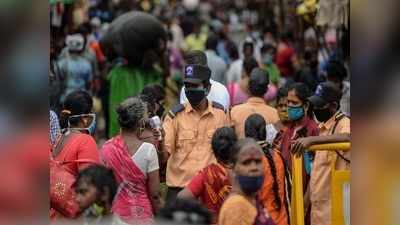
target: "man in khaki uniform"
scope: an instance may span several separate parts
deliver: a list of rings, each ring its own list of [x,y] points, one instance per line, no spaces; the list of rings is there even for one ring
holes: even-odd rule
[[[211,148],[211,139],[216,129],[225,126],[229,126],[229,120],[223,106],[217,103],[207,100],[206,96],[210,90],[210,81],[211,71],[207,66],[196,64],[186,65],[184,72],[184,77],[185,93],[188,99],[187,103],[174,106],[165,119],[163,126],[165,133],[163,148],[164,157],[168,159],[166,177],[166,182],[168,187],[167,198],[167,204],[171,204],[176,201],[176,196],[190,181],[193,176],[199,171],[211,163],[216,162],[215,157]]]
[[[252,114],[257,113],[263,116],[268,125],[270,123],[274,124],[279,121],[279,117],[278,113],[276,109],[266,104],[263,97],[268,90],[269,78],[264,71],[258,68],[252,69],[249,79],[249,88],[250,98],[244,103],[236,106],[232,108],[231,113],[231,121],[237,134],[239,138],[244,138],[244,125],[247,118]]]
[[[331,225],[331,163],[334,162],[337,170],[350,170],[350,152],[330,151],[318,151],[316,153],[312,168],[310,184],[311,212],[311,225]],[[320,130],[320,136],[343,134],[350,134],[350,119],[343,114],[340,110],[341,90],[332,82],[324,82],[318,86],[314,95],[309,98],[310,102],[314,107],[314,112],[316,119],[320,122],[319,126]]]

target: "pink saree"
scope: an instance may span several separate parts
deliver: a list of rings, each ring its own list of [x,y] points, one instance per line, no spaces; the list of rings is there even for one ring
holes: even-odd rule
[[[102,148],[101,155],[103,161],[105,165],[113,170],[119,185],[119,189],[112,206],[112,211],[123,220],[129,224],[142,225],[153,224],[153,214],[152,207],[147,190],[147,181],[146,177],[136,164],[134,162],[131,156],[129,155],[127,147],[122,137],[118,135],[105,143]]]

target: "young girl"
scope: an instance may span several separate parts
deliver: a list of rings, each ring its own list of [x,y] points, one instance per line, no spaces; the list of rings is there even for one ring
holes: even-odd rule
[[[195,177],[193,177],[188,186],[178,194],[178,198],[189,199],[199,199],[208,210],[209,210],[213,217],[213,224],[216,224],[219,211],[225,199],[230,192],[232,187],[230,178],[230,174],[232,173],[230,158],[231,158],[231,152],[233,145],[237,142],[237,137],[234,130],[229,127],[224,127],[217,129],[213,135],[211,143],[214,154],[217,160],[217,163],[212,163],[199,172]]]
[[[76,200],[82,212],[81,217],[83,224],[101,225],[99,224],[123,225],[124,223],[116,216],[112,215],[111,210],[112,203],[118,188],[116,180],[112,170],[100,165],[93,165],[81,171],[78,176],[75,184]]]

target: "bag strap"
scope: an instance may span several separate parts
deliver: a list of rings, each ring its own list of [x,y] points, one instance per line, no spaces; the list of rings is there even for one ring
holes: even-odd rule
[[[335,119],[335,123],[332,130],[331,134],[334,134],[338,124],[342,119],[346,117],[346,115],[340,112],[340,113]],[[350,160],[345,157],[344,156],[344,155],[339,152],[340,151],[335,150],[336,154],[347,163],[350,164],[351,162]]]

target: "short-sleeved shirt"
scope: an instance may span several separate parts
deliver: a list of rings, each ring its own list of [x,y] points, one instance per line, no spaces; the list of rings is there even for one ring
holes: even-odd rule
[[[224,203],[221,209],[218,221],[218,225],[254,225],[257,214],[257,208],[243,196],[236,194],[232,194]]]
[[[312,208],[311,213],[311,221],[312,225],[330,225],[331,223],[331,163],[336,161],[336,169],[341,170],[350,170],[350,164],[346,163],[342,158],[338,157],[336,151],[318,151],[316,153],[312,168],[310,184],[310,192]],[[341,134],[346,133],[350,133],[350,119],[346,117],[339,119],[341,112],[337,112],[331,119],[324,123],[320,124],[320,135]],[[350,152],[340,152],[345,158],[350,159]],[[338,121],[335,130],[333,131],[336,121]]]
[[[230,97],[227,88],[222,84],[218,82],[211,79],[210,78],[211,87],[210,91],[207,97],[209,99],[208,100],[216,102],[224,106],[225,109],[228,110],[230,106]],[[184,104],[188,101],[186,96],[185,93],[185,87],[183,87],[181,91],[180,98],[180,104]]]
[[[277,111],[274,107],[269,106],[265,103],[264,99],[256,97],[250,97],[246,103],[238,105],[232,108],[231,113],[231,121],[239,138],[244,138],[245,134],[244,127],[246,119],[252,114],[256,113],[262,115],[266,121],[268,125],[270,123],[275,123],[279,121],[279,116]]]
[[[194,197],[200,200],[205,207],[211,212],[214,217],[214,222],[217,222],[218,213],[224,201],[230,192],[232,187],[229,172],[222,165],[218,164],[211,164],[199,172],[190,182],[187,187]]]
[[[63,162],[64,161],[71,161],[84,159],[85,160],[89,160],[100,164],[99,152],[95,141],[93,137],[89,135],[81,133],[82,134],[70,134],[70,137],[69,137],[60,153],[55,157],[55,160]],[[66,166],[70,172],[76,175],[84,168],[92,164],[93,163],[70,163],[66,165]]]
[[[201,115],[194,110],[189,103],[184,104],[184,109],[180,112],[178,112],[174,118],[167,116],[164,121],[163,126],[165,133],[163,150],[168,152],[170,155],[167,164],[166,182],[169,187],[185,187],[194,176],[198,172],[210,164],[217,162],[211,147],[211,140],[215,130],[221,127],[229,125],[229,119],[224,110],[212,106],[212,104],[209,100],[207,110]]]
[[[138,149],[132,157],[132,158],[134,162],[139,168],[143,173],[146,177],[148,173],[155,171],[159,169],[158,158],[157,152],[155,147],[153,144],[144,142]]]

